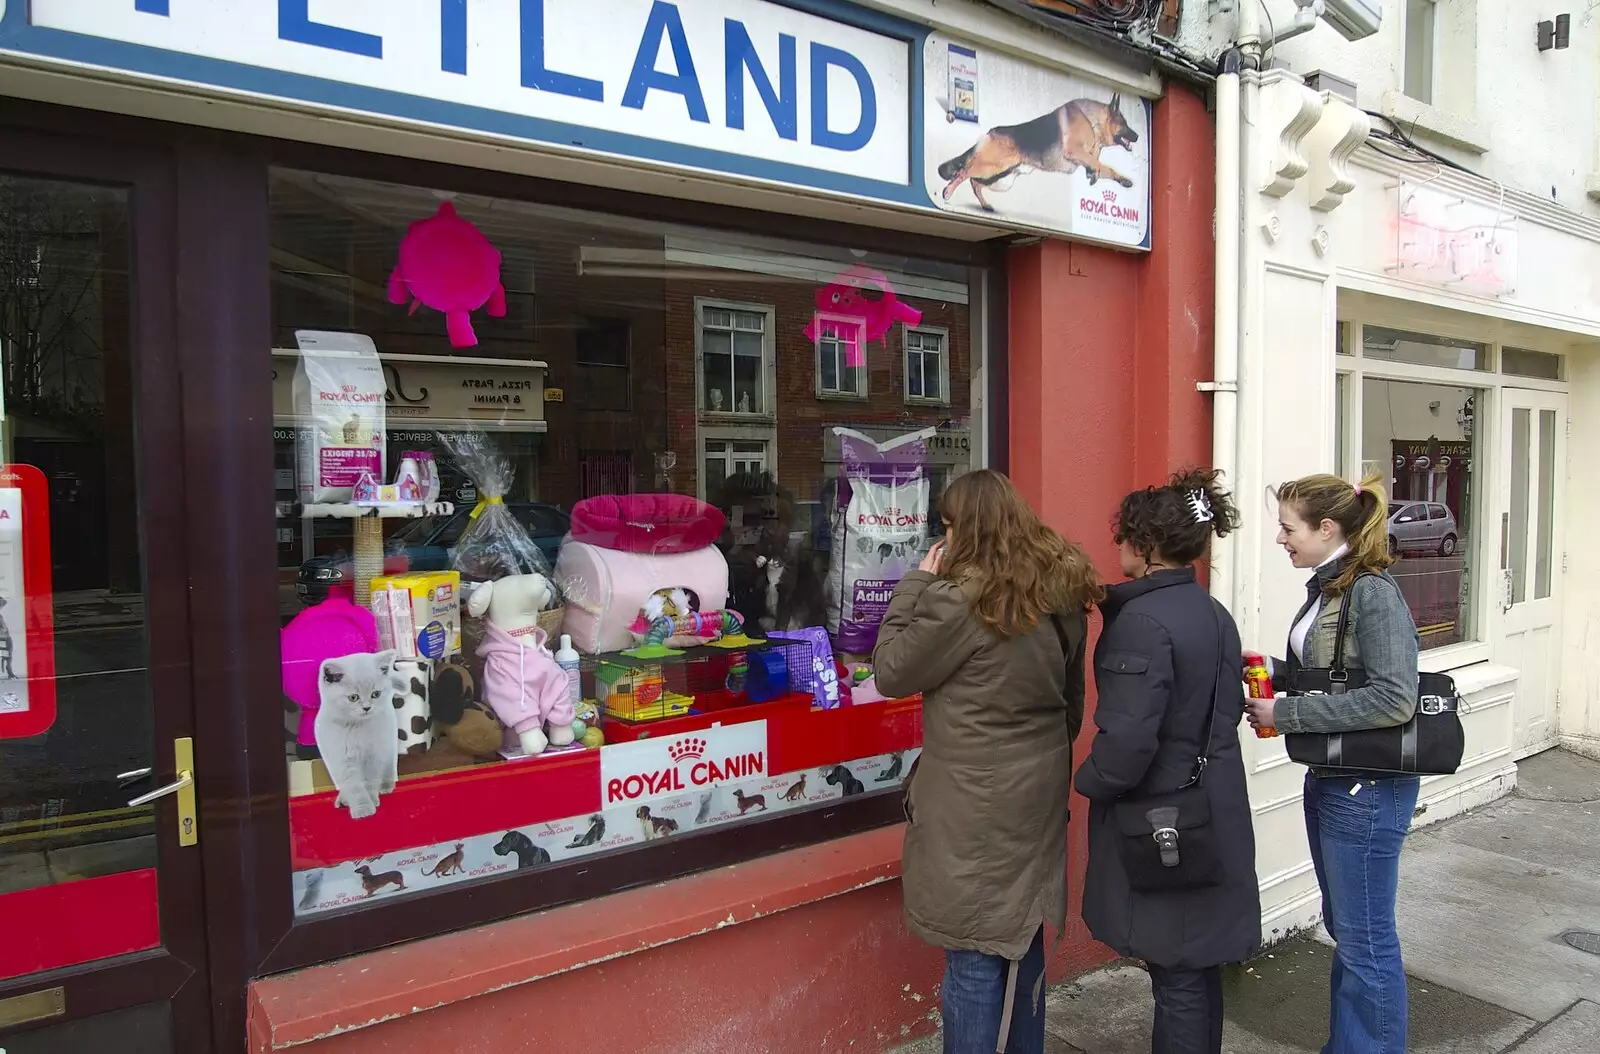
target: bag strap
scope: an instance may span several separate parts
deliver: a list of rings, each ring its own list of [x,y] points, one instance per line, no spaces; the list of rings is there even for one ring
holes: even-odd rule
[[[1341,605],[1336,626],[1334,653],[1330,667],[1329,680],[1334,683],[1344,683],[1348,681],[1348,672],[1344,662],[1345,644],[1347,639],[1351,605],[1351,597],[1356,583],[1373,573],[1365,570],[1358,573],[1340,599]]]
[[[1181,790],[1201,784],[1209,761],[1209,755],[1219,703],[1222,696],[1224,672],[1224,635],[1217,602],[1208,595],[1207,600],[1210,605],[1217,634],[1217,671],[1213,687],[1213,697],[1200,743],[1200,752],[1196,759],[1190,780],[1177,789]]]

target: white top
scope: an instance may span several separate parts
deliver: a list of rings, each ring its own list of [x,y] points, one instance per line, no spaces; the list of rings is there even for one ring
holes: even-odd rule
[[[1311,629],[1322,610],[1323,601],[1320,595],[1316,602],[1310,607],[1302,618],[1291,628],[1290,643],[1296,657],[1303,663],[1304,659],[1305,643]],[[1348,544],[1343,544],[1316,567],[1318,570],[1338,560],[1348,552]]]

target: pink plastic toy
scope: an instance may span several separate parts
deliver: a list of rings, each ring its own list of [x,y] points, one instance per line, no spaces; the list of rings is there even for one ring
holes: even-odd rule
[[[817,312],[805,330],[805,337],[815,344],[822,335],[831,335],[847,341],[846,360],[848,366],[861,366],[864,360],[862,349],[866,343],[883,340],[897,321],[916,326],[923,316],[920,311],[900,301],[886,276],[863,265],[857,264],[836,276],[833,281],[817,290],[815,300]],[[858,322],[854,332],[850,332],[850,322]]]
[[[296,615],[281,631],[282,691],[300,708],[296,742],[305,746],[316,745],[315,720],[321,704],[317,680],[323,660],[354,654],[378,652],[379,642],[376,621],[372,613],[344,598],[331,597]]]
[[[486,305],[489,316],[502,317],[506,314],[505,290],[500,280],[501,255],[477,227],[457,215],[452,203],[446,200],[432,217],[413,222],[401,241],[397,265],[388,281],[388,299],[397,304],[410,302],[411,313],[421,303],[445,313],[449,338],[453,347],[470,347],[478,344],[468,313]]]

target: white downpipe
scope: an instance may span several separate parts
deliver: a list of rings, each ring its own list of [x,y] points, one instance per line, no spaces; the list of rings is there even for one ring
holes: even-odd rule
[[[1232,60],[1216,80],[1215,179],[1214,354],[1213,370],[1213,446],[1212,467],[1222,472],[1227,486],[1238,492],[1238,403],[1240,294],[1241,110],[1240,87],[1241,78],[1236,55],[1223,56]],[[1237,533],[1213,541],[1210,581],[1210,593],[1226,606],[1232,608],[1237,544]]]
[[[1245,171],[1242,135],[1245,106],[1241,91],[1254,91],[1255,79],[1243,77],[1243,67],[1254,66],[1261,52],[1258,10],[1255,0],[1241,0],[1238,6],[1236,47],[1224,52],[1216,90],[1215,181],[1215,259],[1213,384],[1213,468],[1221,470],[1228,486],[1237,494],[1240,480],[1239,424],[1241,355],[1241,294],[1247,279],[1241,265],[1242,233],[1241,210],[1244,193]],[[1231,610],[1237,606],[1239,533],[1235,531],[1225,539],[1214,540],[1210,573],[1210,593]]]

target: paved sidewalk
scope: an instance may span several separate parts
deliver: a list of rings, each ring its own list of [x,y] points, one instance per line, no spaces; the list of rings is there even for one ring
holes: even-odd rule
[[[1593,1054],[1600,1051],[1600,764],[1556,750],[1522,763],[1514,796],[1414,835],[1403,858],[1399,919],[1411,985],[1410,1050],[1415,1054]],[[1228,972],[1224,1050],[1229,1054],[1303,1054],[1318,1051],[1326,1037],[1329,949],[1320,931],[1273,947],[1255,962]],[[1150,995],[1147,975],[1136,967],[1121,964],[1052,989],[1048,996],[1048,1054],[1146,1054],[1149,1050]],[[899,1054],[935,1054],[940,1048],[937,1037],[900,1049]]]

